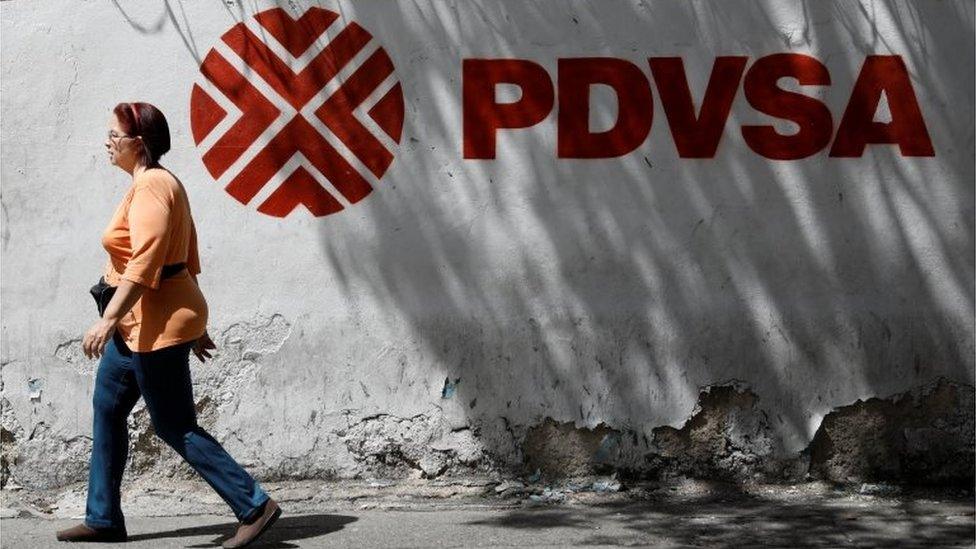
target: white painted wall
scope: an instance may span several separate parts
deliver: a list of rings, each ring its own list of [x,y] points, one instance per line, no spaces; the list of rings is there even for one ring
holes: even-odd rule
[[[194,364],[198,396],[218,403],[211,429],[241,461],[263,473],[287,470],[289,460],[306,460],[303,471],[331,470],[348,477],[361,470],[350,448],[350,425],[378,414],[431,421],[447,446],[461,447],[449,429],[479,425],[484,449],[505,453],[504,422],[529,427],[547,416],[589,427],[602,423],[647,434],[660,425],[680,426],[692,413],[700,387],[739,380],[757,394],[786,452],[805,448],[826,412],[856,400],[899,392],[942,376],[973,383],[974,257],[973,8],[971,2],[696,2],[468,1],[322,3],[372,32],[392,57],[407,102],[404,134],[395,161],[374,193],[337,216],[270,218],[234,201],[205,170],[189,132],[189,94],[203,56],[231,25],[275,4],[268,2],[79,2],[14,0],[2,3],[2,388],[4,429],[39,440],[19,476],[45,482],[80,478],[86,464],[94,367],[80,352],[80,338],[96,317],[87,288],[96,281],[105,258],[99,235],[131,181],[105,159],[103,143],[111,108],[120,101],[147,101],[159,107],[169,119],[174,148],[162,160],[188,188],[200,239],[204,290],[221,353],[214,364]],[[748,150],[737,127],[770,120],[749,107],[740,90],[715,159],[679,160],[658,97],[649,140],[631,155],[609,160],[555,159],[555,112],[534,128],[500,134],[496,161],[463,160],[461,152],[461,60],[472,56],[534,59],[554,73],[558,57],[607,56],[629,59],[647,71],[647,56],[683,56],[696,99],[700,97],[715,55],[761,56],[781,52],[808,53],[828,65],[833,85],[817,92],[839,121],[858,70],[867,54],[899,54],[907,65],[937,156],[906,159],[894,147],[872,146],[861,159],[830,159],[825,152],[800,161],[775,163]],[[595,121],[612,122],[613,100],[597,95]],[[445,378],[460,379],[454,393],[442,398]],[[360,443],[388,434],[355,430]],[[298,14],[310,4],[296,0],[283,6]]]

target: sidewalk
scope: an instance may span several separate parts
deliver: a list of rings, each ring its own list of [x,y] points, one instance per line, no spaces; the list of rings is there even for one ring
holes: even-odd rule
[[[280,502],[286,513],[255,547],[552,547],[569,546],[740,547],[760,545],[770,547],[974,546],[974,497],[957,490],[919,489],[906,490],[884,485],[861,485],[842,491],[820,482],[789,486],[763,485],[739,486],[690,480],[629,486],[618,492],[613,482],[581,485],[525,486],[477,481],[394,481],[262,483]],[[237,522],[205,485],[193,482],[166,482],[166,488],[123,488],[131,548],[213,547],[232,533]],[[0,547],[41,549],[68,546],[54,540],[54,531],[78,522],[84,508],[84,486],[56,494],[32,494],[4,490]]]

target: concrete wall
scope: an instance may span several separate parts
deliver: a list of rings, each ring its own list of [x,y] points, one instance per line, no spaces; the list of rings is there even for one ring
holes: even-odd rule
[[[702,475],[847,478],[930,473],[936,465],[905,465],[941,440],[943,464],[971,464],[932,478],[971,477],[974,301],[974,27],[972,2],[623,2],[331,2],[319,4],[368,30],[389,54],[402,88],[406,118],[394,161],[369,196],[333,215],[315,217],[301,209],[279,219],[233,199],[205,168],[190,129],[190,95],[203,59],[230,27],[276,5],[266,2],[80,2],[12,0],[2,3],[2,399],[3,481],[47,488],[85,479],[91,440],[91,390],[97,362],[81,355],[80,338],[96,317],[88,291],[106,259],[98,237],[131,181],[106,161],[103,143],[111,108],[119,101],[153,102],[169,119],[174,145],[162,162],[180,177],[189,192],[200,239],[203,285],[219,353],[205,365],[191,357],[200,421],[259,479],[458,474],[491,471],[578,474],[611,469],[643,475],[683,472]],[[788,134],[796,127],[756,111],[739,91],[714,158],[679,158],[654,84],[655,118],[647,142],[620,158],[558,159],[556,110],[530,129],[500,131],[495,160],[465,159],[462,150],[462,59],[517,58],[538,62],[555,81],[559,58],[605,56],[630,60],[649,76],[647,57],[681,56],[698,105],[716,55],[762,56],[790,52],[812,55],[829,69],[831,85],[802,89],[828,106],[836,129],[865,56],[895,54],[904,60],[936,155],[904,156],[896,146],[872,145],[858,158],[830,158],[826,149],[801,160],[772,161],[747,148],[739,127],[767,123]],[[156,436],[141,401],[131,419],[134,473],[193,475]],[[598,89],[592,99],[591,128],[613,126],[617,109],[613,95]],[[280,7],[298,15],[312,4],[295,0]],[[855,434],[868,424],[879,438],[871,442]]]

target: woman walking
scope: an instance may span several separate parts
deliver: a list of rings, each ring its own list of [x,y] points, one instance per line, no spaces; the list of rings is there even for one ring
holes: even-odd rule
[[[195,228],[185,190],[177,178],[157,162],[170,149],[170,136],[166,119],[158,109],[148,103],[121,103],[113,109],[106,145],[109,161],[132,176],[132,183],[101,238],[109,255],[103,280],[116,289],[98,321],[84,334],[83,351],[89,358],[100,357],[93,394],[93,440],[85,519],[82,524],[56,533],[59,541],[126,541],[127,534],[120,504],[120,487],[128,452],[127,417],[140,396],[144,398],[156,433],[196,470],[232,509],[240,523],[234,536],[224,542],[223,547],[241,547],[253,541],[279,517],[282,511],[249,474],[196,421],[189,365],[190,350],[202,361],[211,357],[209,350],[216,348],[206,331],[208,307],[195,278],[200,271]]]

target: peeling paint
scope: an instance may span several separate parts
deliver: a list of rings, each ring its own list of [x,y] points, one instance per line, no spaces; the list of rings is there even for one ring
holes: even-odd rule
[[[197,365],[194,374],[194,384],[198,387],[206,387],[206,394],[216,400],[216,413],[224,412],[226,407],[236,407],[240,403],[235,399],[241,389],[253,383],[261,367],[262,361],[278,352],[290,337],[292,332],[292,325],[280,313],[265,317],[261,317],[234,323],[221,331],[215,342],[216,348],[210,361]]]
[[[84,354],[82,347],[82,338],[78,337],[74,337],[61,342],[56,347],[54,354],[56,358],[71,365],[75,370],[79,374],[93,377],[99,361],[88,359]]]
[[[458,472],[473,471],[483,464],[483,452],[475,433],[471,428],[450,429],[446,423],[439,421],[431,414],[420,414],[406,418],[385,414],[379,414],[351,422],[347,429],[337,433],[346,447],[362,466],[363,472],[380,477],[398,477],[416,475],[422,478],[435,478],[449,471]]]
[[[742,383],[702,388],[695,411],[680,429],[668,426],[650,427],[651,440],[632,428],[614,428],[602,423],[591,429],[546,417],[534,425],[515,425],[502,418],[499,424],[477,422],[452,428],[439,408],[407,417],[381,413],[357,418],[347,411],[342,428],[315,433],[309,452],[246,463],[267,479],[334,478],[426,478],[477,473],[531,473],[530,478],[566,478],[618,473],[627,478],[665,478],[679,475],[736,480],[790,481],[819,478],[836,481],[888,480],[947,482],[966,481],[973,465],[973,387],[941,381],[938,385],[883,399],[874,398],[836,409],[825,418],[809,448],[790,456],[777,447],[759,398]],[[3,445],[2,484],[15,477],[20,485],[53,486],[84,480],[91,440],[81,435],[61,441],[44,422],[36,423],[26,437],[4,402],[4,418],[0,439]],[[145,404],[140,401],[128,419],[131,447],[127,469],[135,474],[192,479],[197,474],[155,434]],[[195,404],[200,424],[210,427],[221,417],[221,399],[213,394],[202,394]],[[353,460],[345,465],[321,452],[338,444]],[[51,455],[60,463],[57,474],[40,473]],[[321,417],[314,409],[307,424],[321,430]],[[237,432],[231,432],[231,439],[246,445]]]
[[[974,404],[974,390],[972,386],[952,383],[940,378],[936,385],[884,398],[874,397],[835,409],[824,418],[810,446],[811,469],[818,477],[840,482],[894,481],[912,483],[973,485],[974,479]]]
[[[273,354],[279,350],[291,334],[292,326],[282,315],[277,313],[266,318],[234,323],[229,326],[221,333],[220,338],[224,343],[224,349],[234,357],[238,357],[242,360],[253,361],[261,357]]]
[[[760,474],[762,461],[774,453],[775,445],[765,412],[757,406],[758,397],[740,384],[706,387],[700,393],[695,413],[680,430],[666,425],[653,429],[652,451],[646,456],[650,470],[663,475],[685,474],[698,477],[743,480]]]
[[[579,476],[600,472],[611,458],[610,452],[619,440],[620,432],[602,424],[593,429],[577,428],[571,422],[559,423],[550,418],[546,418],[542,423],[528,429],[523,445],[526,469],[531,470],[538,469],[548,477]]]

